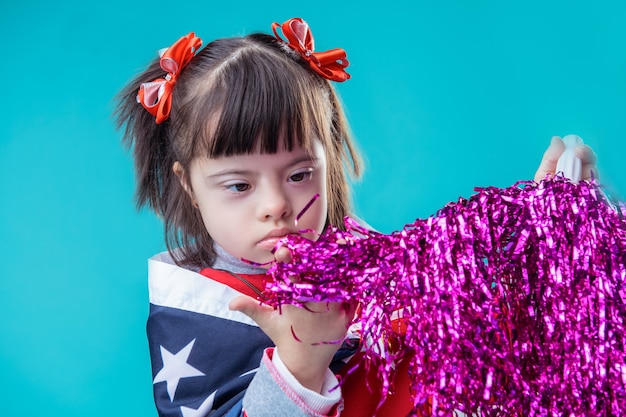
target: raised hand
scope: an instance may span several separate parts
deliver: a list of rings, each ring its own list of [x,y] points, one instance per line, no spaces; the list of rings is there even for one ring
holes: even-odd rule
[[[534,176],[534,181],[541,181],[549,174],[553,175],[556,174],[557,161],[565,149],[565,145],[560,137],[554,136],[549,146],[544,153],[542,160]],[[597,167],[597,157],[592,148],[587,145],[582,145],[577,147],[575,151],[576,155],[581,161],[582,168],[581,171],[581,180],[599,179],[599,175]]]
[[[316,392],[320,392],[326,372],[334,355],[339,348],[354,317],[356,308],[355,304],[332,302],[306,303],[304,308],[288,305],[284,305],[279,308],[274,308],[260,303],[251,297],[239,296],[232,300],[229,306],[233,310],[239,311],[251,317],[274,343],[285,366],[302,385]],[[291,261],[291,255],[285,247],[276,252],[276,261],[287,262]]]

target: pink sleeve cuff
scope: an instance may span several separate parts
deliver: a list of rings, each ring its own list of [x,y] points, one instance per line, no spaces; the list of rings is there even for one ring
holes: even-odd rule
[[[328,369],[326,374],[321,393],[313,391],[301,385],[293,375],[288,370],[280,358],[277,349],[273,348],[269,348],[264,351],[263,361],[269,370],[272,377],[285,393],[302,409],[310,415],[329,416],[339,416],[342,406],[341,390],[336,376]]]

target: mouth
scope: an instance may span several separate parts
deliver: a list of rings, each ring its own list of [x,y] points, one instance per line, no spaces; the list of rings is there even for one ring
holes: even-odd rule
[[[279,241],[285,238],[289,235],[293,234],[293,232],[287,229],[277,229],[279,230],[274,230],[268,234],[258,242],[257,241],[257,246],[265,250],[271,251],[275,248]]]

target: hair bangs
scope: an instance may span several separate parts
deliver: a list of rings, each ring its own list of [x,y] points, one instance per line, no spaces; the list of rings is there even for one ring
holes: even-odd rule
[[[208,122],[203,133],[207,153],[209,157],[227,156],[257,152],[266,153],[276,153],[280,149],[292,150],[299,147],[311,150],[312,139],[322,140],[328,133],[323,131],[328,124],[328,101],[322,85],[315,80],[307,70],[297,65],[284,65],[277,61],[292,59],[282,54],[269,54],[256,48],[244,48],[231,61],[234,65],[226,65],[217,72],[212,90],[213,100],[219,96],[219,108]]]

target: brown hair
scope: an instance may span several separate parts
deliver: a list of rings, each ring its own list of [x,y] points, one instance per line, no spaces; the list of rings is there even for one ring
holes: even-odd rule
[[[279,146],[278,139],[282,137],[287,150],[302,146],[309,149],[314,138],[320,140],[325,150],[328,163],[327,185],[329,206],[327,223],[342,227],[344,218],[349,212],[348,174],[360,175],[359,158],[352,140],[340,101],[330,82],[310,70],[304,60],[280,41],[267,34],[254,34],[243,37],[218,39],[205,46],[181,72],[173,92],[170,117],[160,125],[136,100],[139,85],[164,75],[158,59],[119,93],[116,114],[118,128],[124,127],[124,144],[133,150],[138,184],[136,198],[138,207],[148,206],[163,218],[167,248],[178,265],[211,266],[215,257],[212,238],[207,232],[201,217],[173,170],[174,162],[180,163],[184,172],[188,172],[191,160],[200,155],[215,157],[251,153],[259,149],[266,153],[276,153]]]

